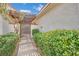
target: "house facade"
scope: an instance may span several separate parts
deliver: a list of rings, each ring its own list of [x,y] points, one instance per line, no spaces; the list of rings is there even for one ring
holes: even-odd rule
[[[12,24],[8,24],[10,23],[1,15],[0,16],[0,35],[2,35],[10,32],[14,32],[14,28]]]
[[[16,32],[14,31],[18,30],[18,35],[20,32],[20,24],[19,23],[21,18],[20,17],[20,13],[16,12],[16,10],[11,7],[10,4],[2,3],[0,5],[0,35],[1,35],[11,32]]]
[[[41,11],[37,16],[36,19],[34,19],[32,23],[36,23],[38,24],[34,26],[38,26],[36,27],[42,32],[46,32],[51,30],[62,29],[79,29],[79,4],[77,3],[65,3],[61,4],[54,3],[50,4],[47,4]]]

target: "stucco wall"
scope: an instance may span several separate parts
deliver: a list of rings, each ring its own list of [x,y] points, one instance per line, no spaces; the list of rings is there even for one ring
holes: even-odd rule
[[[9,32],[10,31],[9,28],[9,24],[7,20],[3,18],[2,24],[3,26],[2,25],[3,33],[4,34],[5,34]]]
[[[45,32],[50,30],[61,29],[79,29],[79,4],[75,4],[74,2],[74,4],[70,3],[68,4],[67,2],[66,4],[62,4],[60,5],[55,9],[53,9],[50,11],[45,15],[41,17],[38,21],[38,26],[40,30],[41,31]]]
[[[0,16],[0,36],[3,32],[2,27],[2,19],[3,19],[1,15]]]
[[[13,24],[9,24],[9,32],[14,32],[15,31],[14,26]]]
[[[0,16],[0,35],[6,34],[7,33],[15,31],[14,30],[14,29],[13,25],[9,24],[7,20],[1,15]]]

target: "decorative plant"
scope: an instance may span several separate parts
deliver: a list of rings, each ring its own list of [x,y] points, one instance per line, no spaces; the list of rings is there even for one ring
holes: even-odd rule
[[[79,56],[79,30],[53,30],[55,31],[51,31],[44,33],[38,33],[34,35],[34,39],[38,47],[41,49],[42,55],[53,56]]]
[[[32,35],[33,35],[40,32],[39,29],[33,29],[32,31]]]
[[[7,33],[7,34],[0,36],[0,56],[8,56],[13,55],[14,51],[15,51],[16,45],[18,41],[19,36],[15,33]]]

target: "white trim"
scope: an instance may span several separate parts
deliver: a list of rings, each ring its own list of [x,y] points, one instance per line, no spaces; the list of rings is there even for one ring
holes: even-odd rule
[[[40,15],[43,10],[49,5],[49,3],[45,5],[42,9],[36,16]]]

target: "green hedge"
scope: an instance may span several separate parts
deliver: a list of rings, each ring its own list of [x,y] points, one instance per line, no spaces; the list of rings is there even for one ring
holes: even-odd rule
[[[32,31],[32,35],[33,35],[40,32],[39,29],[33,29]]]
[[[79,56],[79,31],[77,30],[53,30],[55,31],[51,31],[44,33],[38,33],[33,36],[34,39],[37,45],[40,49],[42,53],[42,55],[53,56]]]
[[[19,36],[15,33],[8,33],[4,35],[1,35],[0,38],[0,55],[3,56],[7,56],[12,55],[16,47],[16,46],[18,39]]]

